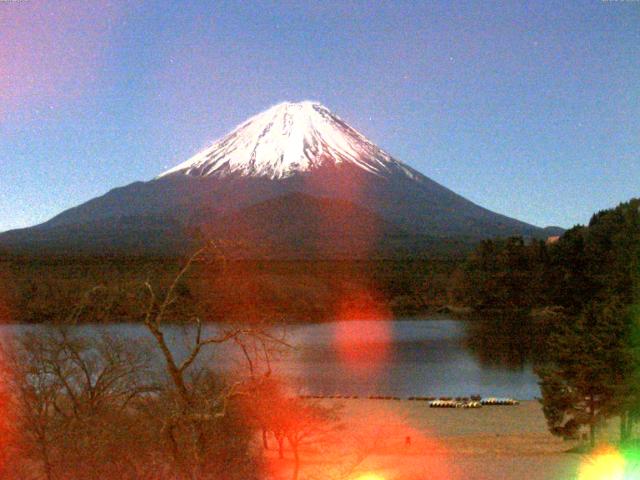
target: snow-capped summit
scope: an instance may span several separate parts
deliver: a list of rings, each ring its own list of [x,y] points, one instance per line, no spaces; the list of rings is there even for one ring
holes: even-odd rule
[[[198,231],[213,238],[246,244],[251,258],[296,258],[300,257],[359,258],[392,252],[419,252],[436,247],[438,238],[455,239],[462,242],[511,235],[545,238],[549,235],[542,229],[482,208],[392,157],[319,103],[306,101],[298,103],[281,103],[253,117],[200,153],[152,180],[123,186],[59,214],[45,223],[28,229],[0,234],[0,247],[71,252],[138,252],[144,254],[187,252],[194,247],[193,231]]]
[[[376,175],[383,175],[399,170],[410,176],[415,175],[412,170],[386,153],[318,102],[304,101],[297,103],[284,102],[274,106],[244,122],[231,132],[188,160],[162,173],[158,178],[173,174],[183,174],[193,176],[224,176],[234,173],[250,176],[280,179],[288,177],[297,172],[306,172],[329,162],[337,164],[348,162]]]

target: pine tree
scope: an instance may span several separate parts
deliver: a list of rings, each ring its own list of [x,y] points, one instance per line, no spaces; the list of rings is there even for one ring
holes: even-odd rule
[[[626,410],[627,400],[630,394],[629,380],[633,365],[628,342],[630,327],[624,306],[614,299],[605,304],[593,302],[588,305],[575,321],[567,321],[557,326],[557,330],[550,338],[550,358],[546,364],[537,368],[541,386],[543,410],[552,433],[566,437],[572,437],[584,426],[588,428],[590,444],[595,445],[597,427],[605,418]]]

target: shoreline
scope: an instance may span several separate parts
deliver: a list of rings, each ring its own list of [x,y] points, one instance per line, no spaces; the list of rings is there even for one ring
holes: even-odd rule
[[[485,319],[475,318],[472,316],[466,317],[463,313],[457,314],[432,310],[427,310],[404,316],[398,316],[391,318],[385,318],[375,319],[371,318],[353,319],[345,319],[333,318],[321,320],[290,320],[274,323],[270,325],[275,327],[280,326],[294,326],[317,325],[346,322],[387,322],[391,323],[404,322],[459,321],[463,322],[468,321],[485,321]],[[127,320],[114,320],[102,322],[79,322],[71,324],[66,322],[44,321],[39,322],[33,321],[29,322],[25,321],[8,321],[0,324],[0,326],[38,325],[45,326],[101,326],[124,325],[144,325],[143,320],[137,320],[129,319]],[[168,319],[163,321],[163,324],[170,326],[181,326],[196,325],[191,321],[181,322]],[[237,322],[229,321],[202,321],[203,325],[233,325]]]
[[[479,409],[446,409],[430,408],[423,402],[358,399],[325,399],[319,401],[322,405],[340,407],[340,416],[343,427],[340,431],[341,439],[357,439],[357,446],[368,454],[355,468],[357,474],[353,478],[369,473],[374,473],[385,479],[422,480],[426,478],[442,480],[483,480],[493,478],[508,480],[537,480],[576,479],[580,465],[589,460],[589,456],[569,451],[581,442],[561,440],[548,431],[540,403],[534,400],[525,400],[515,406],[485,406]],[[333,452],[309,447],[303,454],[303,471],[311,476],[336,466],[331,460]],[[283,461],[278,461],[274,451],[269,450],[264,453],[267,461],[277,467],[274,479],[287,478],[292,464],[289,451]],[[616,438],[615,419],[610,420],[605,436]]]

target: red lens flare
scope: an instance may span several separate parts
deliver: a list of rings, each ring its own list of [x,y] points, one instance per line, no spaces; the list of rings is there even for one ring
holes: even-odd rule
[[[6,382],[4,378],[0,378],[0,478],[6,478],[10,449],[13,443],[13,418],[9,392],[5,388]],[[0,377],[5,377],[4,366],[0,370]],[[0,358],[0,362],[4,361]]]
[[[312,478],[352,480],[381,480],[405,478],[410,479],[457,480],[461,477],[449,449],[430,435],[426,429],[413,427],[395,405],[384,402],[378,404],[370,401],[302,400],[294,398],[288,401],[296,403],[295,408],[287,408],[286,402],[279,402],[280,407],[275,406],[272,414],[281,416],[284,429],[293,427],[302,440],[296,453],[290,442],[285,439],[280,450],[274,434],[269,433],[267,449],[263,449],[264,466],[263,479],[297,478],[291,475],[298,469],[299,478]],[[327,424],[313,413],[318,406],[322,412],[338,409],[337,423]]]
[[[354,468],[348,479],[391,479],[402,478],[411,479],[426,478],[438,480],[454,480],[460,478],[458,471],[454,464],[450,450],[443,444],[434,438],[427,429],[413,425],[410,419],[405,416],[403,405],[390,401],[371,402],[367,400],[361,401],[346,401],[344,414],[344,428],[342,432],[345,448],[361,460]]]
[[[338,305],[336,318],[342,320],[334,325],[334,344],[343,365],[353,372],[360,375],[374,375],[386,366],[390,351],[392,333],[390,321],[392,317],[391,313],[382,303],[375,300],[372,295],[365,291],[358,291],[346,298]]]
[[[4,349],[7,343],[9,333],[5,326],[11,323],[11,313],[10,302],[6,299],[10,296],[8,287],[9,283],[1,271],[0,274],[0,348],[0,381],[0,478],[7,478],[8,474],[7,471],[9,460],[9,452],[15,441],[14,434],[15,420],[11,393],[8,388],[8,376],[12,373],[8,370],[8,366],[4,355]]]

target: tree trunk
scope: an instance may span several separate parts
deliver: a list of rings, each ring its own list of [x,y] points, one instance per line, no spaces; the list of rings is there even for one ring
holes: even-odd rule
[[[620,441],[621,443],[625,443],[628,439],[629,435],[628,426],[629,428],[628,421],[628,415],[627,411],[623,410],[620,414]]]
[[[589,417],[590,419],[589,423],[589,427],[590,439],[589,440],[591,449],[595,446],[595,400],[593,395],[589,395]]]
[[[298,480],[299,471],[300,467],[300,459],[298,449],[298,445],[296,444],[291,444],[293,452],[294,458],[294,469],[293,473],[292,480]]]
[[[45,473],[45,476],[46,480],[53,480],[53,473],[51,464],[49,456],[49,453],[47,445],[42,445],[42,449],[43,465]]]
[[[198,424],[196,435],[196,461],[197,467],[199,472],[203,471],[205,466],[206,450],[207,443],[206,440],[206,436],[202,426]]]
[[[626,438],[627,441],[633,439],[633,434],[634,418],[633,414],[629,411],[627,411],[626,414],[626,426],[625,430]]]
[[[284,438],[282,437],[276,437],[277,439],[278,445],[278,449],[279,459],[284,459]]]
[[[185,406],[189,405],[191,400],[188,389],[183,378],[183,373],[177,366],[173,355],[167,344],[162,331],[158,326],[149,321],[144,323],[155,338],[158,345],[165,359],[165,366],[179,394],[180,398]]]

